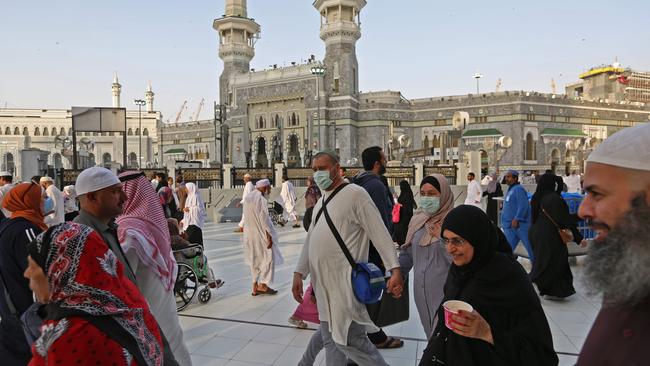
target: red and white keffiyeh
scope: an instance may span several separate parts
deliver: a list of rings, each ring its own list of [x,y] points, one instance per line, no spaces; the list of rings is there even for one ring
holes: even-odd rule
[[[122,187],[127,196],[122,215],[117,218],[116,222],[118,226],[118,238],[121,244],[127,241],[127,230],[134,230],[147,240],[147,245],[141,245],[140,240],[134,240],[136,252],[141,261],[150,268],[154,268],[161,279],[166,290],[170,290],[174,284],[177,272],[177,265],[172,253],[170,237],[165,216],[157,194],[145,176],[141,175],[134,179],[124,180],[123,178],[141,173],[131,171],[118,175],[124,181]]]

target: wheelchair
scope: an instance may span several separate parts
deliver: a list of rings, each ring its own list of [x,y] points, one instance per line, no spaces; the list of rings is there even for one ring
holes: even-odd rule
[[[282,205],[275,201],[268,201],[268,209],[269,215],[274,226],[284,226],[287,222],[283,216],[284,209]]]
[[[178,250],[173,250],[174,257],[176,258],[178,267],[178,272],[174,288],[174,292],[177,308],[179,312],[185,309],[192,301],[198,292],[198,301],[202,304],[208,303],[212,295],[211,289],[208,283],[208,271],[210,271],[206,261],[203,260],[203,247],[199,244],[193,244]],[[204,288],[199,290],[199,286]]]

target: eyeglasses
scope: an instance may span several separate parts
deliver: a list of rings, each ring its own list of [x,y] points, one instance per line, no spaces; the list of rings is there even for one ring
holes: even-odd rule
[[[443,246],[451,245],[454,247],[458,248],[463,246],[463,245],[468,242],[464,239],[459,237],[451,238],[451,239],[442,237],[444,238],[441,238],[441,242]]]

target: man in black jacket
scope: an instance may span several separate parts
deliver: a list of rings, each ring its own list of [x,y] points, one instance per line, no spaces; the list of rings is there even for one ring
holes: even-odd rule
[[[378,210],[386,227],[392,236],[393,231],[392,214],[393,202],[390,193],[386,184],[382,181],[383,175],[386,171],[387,158],[381,147],[377,146],[366,148],[362,153],[362,160],[364,171],[354,177],[353,183],[362,187],[367,191]],[[369,339],[379,348],[398,348],[403,346],[403,341],[399,339],[387,336],[381,329],[378,333],[368,333]],[[368,260],[385,270],[379,254],[370,242]],[[371,318],[376,324],[378,313],[378,306],[374,305],[368,307]]]

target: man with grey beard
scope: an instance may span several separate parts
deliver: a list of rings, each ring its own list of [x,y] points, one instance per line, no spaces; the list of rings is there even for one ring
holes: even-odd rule
[[[579,215],[587,220],[598,234],[585,261],[585,281],[591,294],[603,294],[603,305],[585,341],[578,360],[578,366],[619,365],[637,365],[648,364],[650,357],[650,278],[650,124],[644,124],[617,132],[602,143],[591,153],[587,161],[583,187],[587,193],[579,210]]]

